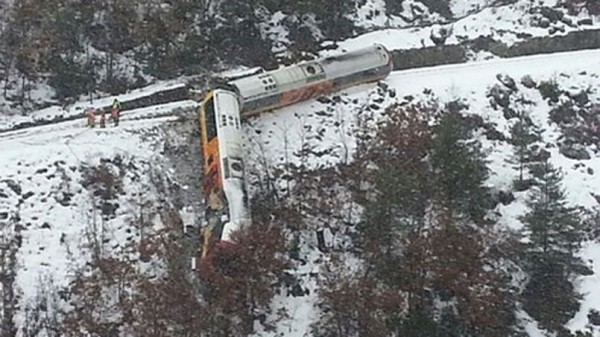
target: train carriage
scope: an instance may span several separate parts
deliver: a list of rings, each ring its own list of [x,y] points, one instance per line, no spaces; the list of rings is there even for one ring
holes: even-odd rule
[[[207,94],[202,103],[200,113],[201,138],[204,160],[204,179],[203,190],[206,201],[205,222],[201,230],[202,248],[200,255],[201,265],[211,264],[213,250],[233,244],[232,233],[240,229],[250,222],[249,209],[244,172],[244,167],[238,97],[235,93],[223,90],[214,90]]]
[[[370,47],[339,55],[293,65],[269,72],[257,74],[233,80],[226,83],[226,89],[216,89],[211,91],[204,97],[200,110],[200,121],[204,162],[204,194],[206,201],[205,221],[201,230],[201,239],[200,266],[211,269],[220,249],[233,245],[232,234],[250,223],[250,211],[244,176],[244,167],[240,119],[264,111],[288,105],[340,89],[385,78],[392,71],[392,61],[389,53],[382,45],[374,45]]]
[[[289,105],[330,92],[339,90],[359,84],[383,79],[391,72],[393,67],[391,55],[382,45],[376,44],[369,47],[313,61],[305,62],[268,72],[233,80],[228,83],[239,95],[242,107],[242,116],[246,117],[265,111]]]

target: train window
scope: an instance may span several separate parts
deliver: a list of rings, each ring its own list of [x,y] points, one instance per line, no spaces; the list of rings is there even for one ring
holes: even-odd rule
[[[242,163],[236,162],[234,162],[231,164],[231,168],[235,171],[239,171],[238,172],[243,170],[243,168],[241,164]]]
[[[214,107],[214,98],[210,98],[204,106],[205,110],[205,122],[206,126],[207,138],[209,141],[217,136],[217,131],[215,114]]]
[[[306,67],[306,69],[307,73],[311,74],[311,75],[316,73],[316,68],[315,70],[314,66],[310,65]]]

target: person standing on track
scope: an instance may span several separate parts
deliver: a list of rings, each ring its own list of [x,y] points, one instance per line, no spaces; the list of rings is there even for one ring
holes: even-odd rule
[[[121,105],[119,101],[115,98],[112,105],[111,116],[114,122],[114,126],[118,126],[119,122]]]
[[[91,108],[88,108],[86,113],[87,117],[87,124],[90,128],[94,128],[95,126],[95,110],[93,107],[89,107]]]
[[[106,118],[105,114],[106,114],[104,109],[102,109],[100,113],[100,126],[101,128],[105,128],[106,126]]]

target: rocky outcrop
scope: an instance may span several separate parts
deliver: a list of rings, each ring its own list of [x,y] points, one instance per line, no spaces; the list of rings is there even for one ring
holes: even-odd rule
[[[559,150],[561,154],[568,158],[576,160],[587,160],[591,159],[591,156],[583,146],[578,144],[574,144],[570,145],[564,145],[560,146]]]

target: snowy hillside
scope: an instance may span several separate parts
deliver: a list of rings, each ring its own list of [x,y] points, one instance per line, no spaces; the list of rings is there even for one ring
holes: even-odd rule
[[[219,1],[203,2],[121,2],[108,5],[78,1],[58,6],[39,0],[27,0],[26,2],[6,1],[1,2],[0,60],[2,64],[3,93],[0,98],[0,114],[26,114],[54,104],[65,104],[74,98],[102,97],[153,83],[159,79],[173,79],[184,75],[194,75],[241,64],[248,66],[276,66],[278,60],[326,52],[320,50],[337,44],[346,49],[377,39],[392,49],[409,49],[446,45],[467,45],[469,59],[490,57],[489,43],[503,43],[510,45],[543,37],[562,36],[574,32],[594,31],[598,26],[599,9],[596,1],[570,0],[468,0],[464,1],[422,0],[352,0],[332,2],[309,0],[301,2],[260,0],[252,3]]]
[[[17,327],[26,324],[26,310],[46,288],[66,287],[76,271],[86,265],[94,251],[90,247],[99,241],[112,254],[124,254],[127,245],[139,241],[142,231],[163,227],[157,203],[167,203],[177,209],[186,226],[194,227],[201,215],[200,177],[194,167],[200,167],[197,132],[193,124],[195,101],[184,101],[125,112],[120,127],[88,129],[82,119],[0,134],[0,226],[4,243],[16,247],[18,303]],[[312,148],[312,157],[302,158],[310,169],[321,169],[350,161],[355,150],[354,128],[361,114],[371,113],[380,119],[386,107],[394,103],[435,103],[440,106],[457,100],[465,105],[464,114],[481,117],[483,123],[478,138],[482,143],[492,172],[488,185],[499,190],[508,189],[517,172],[508,162],[513,147],[506,140],[515,117],[506,116],[493,94],[494,90],[507,95],[506,106],[518,109],[521,100],[532,102],[528,107],[532,120],[543,129],[543,141],[554,165],[564,171],[564,185],[571,205],[591,209],[599,205],[595,195],[600,195],[600,146],[597,129],[583,149],[589,159],[573,159],[563,155],[564,129],[550,120],[550,110],[565,102],[574,102],[585,93],[586,99],[579,104],[598,116],[600,103],[600,50],[585,51],[495,60],[394,72],[381,83],[363,85],[316,100],[299,103],[249,120],[245,129],[247,161],[254,180],[301,159],[296,155],[305,146]],[[288,315],[269,331],[258,324],[256,336],[310,336],[311,326],[320,315],[316,302],[319,272],[327,255],[317,251],[317,239],[305,232],[300,253],[306,262],[289,271],[301,280],[301,287],[310,290],[301,296],[288,296],[284,291],[273,300],[273,312],[284,307]],[[596,273],[576,280],[584,299],[580,310],[568,326],[573,330],[591,331],[594,337],[600,336],[600,328],[588,324],[589,309],[600,309],[600,244],[590,240],[580,253]],[[397,29],[370,33],[339,44],[348,49],[378,40],[392,48],[417,47],[430,35],[428,30]],[[519,16],[525,2],[519,1],[504,12],[484,9],[462,19],[455,26],[453,40],[464,34],[496,33],[496,27],[482,25],[505,15]],[[506,231],[522,229],[519,217],[525,213],[525,192],[515,192],[515,201],[497,206],[499,222]],[[531,82],[554,81],[560,90],[558,103],[548,102]],[[519,312],[520,324],[532,337],[547,336],[527,314]],[[330,246],[348,246],[348,237],[326,235],[326,244]],[[52,117],[65,111],[51,107],[33,116]],[[9,128],[23,118],[14,117],[1,120],[0,129]],[[470,10],[452,2],[454,12],[465,14]],[[516,29],[517,24],[507,19],[505,30]],[[513,88],[506,87],[506,76],[515,80]],[[539,28],[531,28],[530,34],[543,34]],[[515,35],[509,33],[506,41],[512,41]],[[477,25],[481,30],[474,30],[470,24]],[[373,6],[381,1],[368,1]]]
[[[289,161],[299,164],[300,158],[293,153],[299,153],[302,147],[308,147],[327,154],[303,159],[304,163],[315,169],[326,167],[345,162],[353,154],[355,141],[352,137],[358,116],[370,112],[380,116],[385,107],[393,103],[436,102],[440,105],[457,100],[467,105],[466,114],[479,116],[498,133],[509,139],[509,127],[515,120],[505,118],[502,111],[493,107],[488,94],[494,85],[503,86],[496,75],[508,75],[517,82],[516,92],[511,98],[511,105],[521,96],[535,103],[530,108],[532,119],[544,129],[543,138],[551,154],[551,161],[565,173],[564,184],[571,206],[598,207],[598,201],[594,196],[600,194],[600,162],[598,137],[596,143],[585,148],[592,158],[585,160],[573,160],[561,154],[557,145],[562,133],[557,125],[551,122],[548,114],[551,108],[536,88],[528,88],[518,81],[527,74],[536,82],[555,80],[563,91],[572,93],[587,92],[590,100],[589,105],[600,105],[600,73],[600,50],[536,56],[394,72],[380,84],[363,85],[334,95],[329,104],[310,100],[251,120],[246,132],[250,165],[260,171],[257,175],[275,171]],[[594,261],[594,275],[580,279],[578,283],[584,298],[581,310],[568,326],[574,330],[594,330],[593,336],[600,336],[600,329],[589,325],[587,318],[588,310],[600,307],[598,300],[598,287],[600,280],[598,265],[600,243],[591,241],[582,252],[585,261]],[[512,146],[498,137],[489,140],[481,129],[481,140],[489,160],[492,174],[488,182],[489,186],[499,189],[509,189],[517,173],[508,162],[512,152]],[[281,322],[283,336],[306,336],[306,327],[320,316],[311,296],[297,298],[279,299],[276,304],[289,308],[291,316],[289,322]],[[516,201],[506,205],[501,205],[496,209],[501,215],[500,221],[506,229],[517,230],[523,227],[518,218],[525,213],[525,192],[515,194]],[[301,275],[319,272],[319,262],[324,257],[313,252],[317,238],[310,237],[306,255],[313,263],[301,268]],[[546,336],[528,316],[522,316],[521,324],[532,337]],[[306,275],[305,284],[314,295],[315,281]],[[348,245],[347,241],[341,242],[329,240],[328,245]],[[563,93],[561,100],[570,99]],[[264,162],[270,163],[265,169]]]
[[[343,42],[341,47],[350,49],[367,41],[379,40],[385,43],[391,49],[404,49],[434,46],[434,42],[430,39],[430,35],[437,33],[438,28],[446,26],[451,32],[444,44],[455,44],[468,40],[473,40],[479,37],[486,37],[509,44],[535,37],[554,35],[563,35],[569,32],[580,30],[592,29],[598,25],[598,17],[583,11],[577,15],[569,15],[565,9],[554,7],[559,3],[555,1],[538,1],[534,3],[526,0],[501,2],[483,0],[461,1],[449,1],[449,8],[453,18],[447,19],[431,13],[424,5],[416,1],[402,1],[404,11],[399,15],[386,16],[383,8],[382,1],[367,1],[361,12],[362,24],[367,28],[378,28],[377,30]],[[419,24],[407,22],[411,15]],[[418,19],[425,16],[424,24]],[[376,11],[378,15],[367,15]]]
[[[0,225],[2,229],[2,242],[15,246],[18,241],[18,271],[15,286],[20,297],[19,306],[22,310],[16,317],[17,326],[26,326],[24,312],[37,304],[35,299],[67,286],[77,272],[88,263],[95,242],[100,241],[107,251],[122,254],[127,246],[139,242],[141,229],[138,224],[146,217],[147,226],[152,227],[160,223],[155,206],[160,202],[172,203],[172,193],[163,189],[173,187],[172,177],[174,172],[165,153],[169,153],[168,144],[177,144],[177,139],[185,139],[181,131],[178,137],[166,136],[176,130],[180,120],[198,105],[192,101],[182,102],[129,111],[123,116],[117,128],[109,121],[106,128],[89,129],[83,119],[9,132],[0,135]],[[195,206],[189,200],[185,209]],[[187,216],[184,208],[181,216]]]

